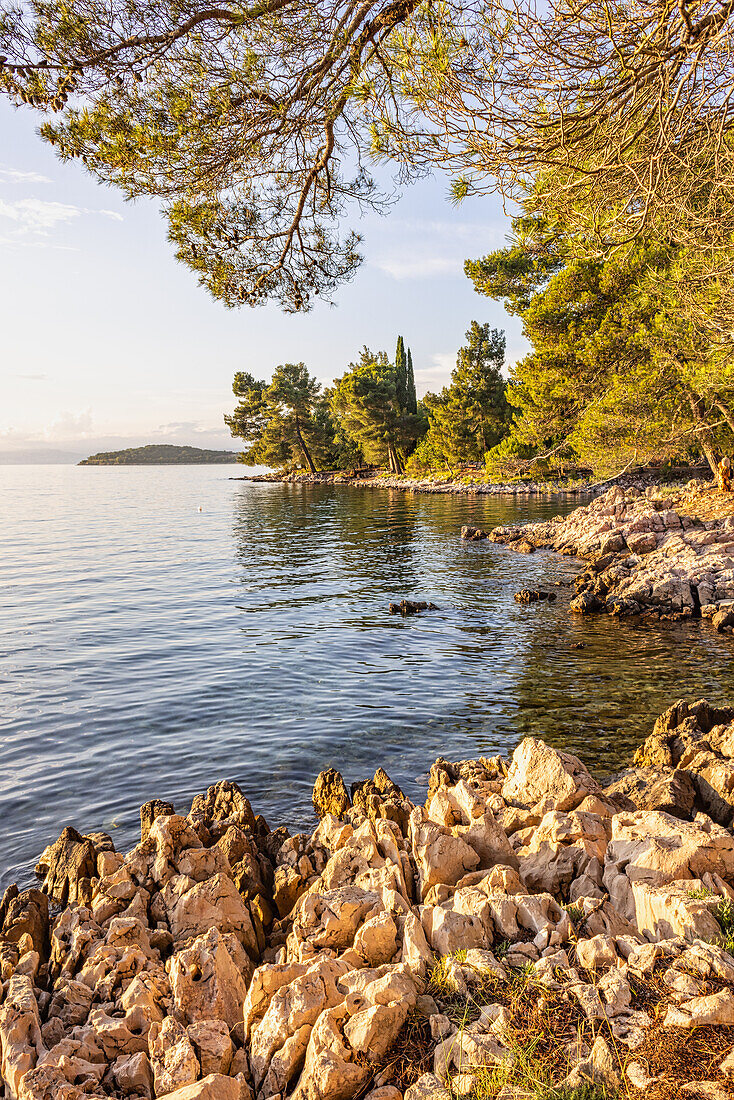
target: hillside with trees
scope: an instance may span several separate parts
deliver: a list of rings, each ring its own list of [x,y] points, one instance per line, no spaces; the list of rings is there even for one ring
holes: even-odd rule
[[[81,461],[77,465],[163,465],[186,464],[214,464],[233,463],[238,459],[234,452],[204,449],[190,446],[155,444],[111,452],[100,452]]]

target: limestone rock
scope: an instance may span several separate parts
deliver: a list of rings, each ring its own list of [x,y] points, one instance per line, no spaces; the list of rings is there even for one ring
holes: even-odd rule
[[[730,989],[723,989],[716,993],[706,996],[696,997],[677,1006],[669,1005],[665,1017],[665,1026],[676,1026],[684,1028],[690,1028],[702,1026],[734,1026],[734,992]]]
[[[246,827],[255,834],[257,830],[257,823],[250,803],[237,783],[231,781],[223,780],[209,787],[205,794],[196,796],[193,800],[190,813],[192,816],[201,815],[207,823],[226,821]]]
[[[154,1093],[153,1071],[146,1053],[140,1051],[139,1053],[117,1058],[112,1067],[112,1074],[117,1087],[123,1096],[133,1095],[143,1097],[147,1100],[152,1100]]]
[[[624,772],[604,788],[605,795],[618,803],[623,810],[658,810],[680,818],[690,820],[695,811],[696,789],[690,775],[682,769],[650,768],[633,768]]]
[[[10,979],[6,996],[0,1008],[0,1075],[5,1082],[9,1100],[16,1100],[23,1075],[35,1066],[40,1056],[46,1053],[42,1038],[39,1011],[32,983],[28,976],[14,974]]]
[[[341,774],[332,767],[321,772],[315,781],[312,798],[314,809],[318,817],[323,818],[327,813],[339,818],[350,808],[351,802]]]
[[[187,1034],[200,1065],[201,1075],[206,1076],[212,1073],[227,1074],[231,1067],[234,1051],[229,1028],[224,1020],[219,1017],[207,1020],[200,1020],[187,1026]]]
[[[43,878],[42,890],[61,905],[82,903],[90,897],[91,879],[96,876],[97,858],[97,850],[92,840],[79,834],[72,826],[66,826],[57,841],[46,849],[40,858],[35,872]]]
[[[526,808],[541,817],[550,810],[569,811],[575,809],[588,795],[600,795],[602,790],[582,763],[571,754],[559,752],[535,738],[525,738],[515,750],[507,777],[502,788],[502,796],[505,801]]]
[[[653,886],[644,881],[632,882],[636,924],[640,932],[651,940],[669,939],[678,936],[690,942],[696,939],[720,938],[721,928],[711,910],[722,900],[714,895],[709,898],[700,896],[704,891],[702,882],[693,879],[682,882],[673,882],[663,886]]]
[[[259,947],[248,908],[238,892],[231,878],[224,874],[217,873],[203,881],[191,883],[191,878],[182,876],[169,882],[163,892],[170,930],[175,942],[198,936],[215,926],[221,931],[234,933],[254,960],[259,956]]]
[[[413,855],[419,872],[419,886],[421,897],[425,898],[431,887],[437,883],[455,884],[466,874],[479,866],[480,858],[474,849],[459,837],[453,835],[447,827],[439,825],[429,819],[422,808],[417,807],[411,812],[410,823],[410,836]]]
[[[606,853],[603,881],[612,903],[618,912],[629,920],[635,920],[635,904],[631,883],[644,882],[652,886],[661,886],[679,880],[703,878],[705,874],[718,874],[725,880],[734,878],[734,835],[705,818],[689,823],[657,811],[639,811],[635,813],[619,813],[612,821],[612,838]]]
[[[210,1074],[200,1080],[177,1089],[165,1095],[165,1100],[250,1100],[246,1086],[243,1089],[243,1082],[235,1078],[218,1074]]]
[[[47,895],[36,889],[18,891],[17,886],[12,885],[7,888],[0,903],[0,931],[3,939],[16,944],[25,936],[29,937],[33,948],[44,962],[49,956],[49,908]]]
[[[170,816],[175,814],[174,806],[169,802],[158,799],[154,799],[143,804],[140,808],[141,840],[144,842],[148,839],[151,827],[156,818]]]
[[[293,1100],[350,1100],[369,1079],[371,1070],[366,1066],[352,1062],[352,1052],[345,1042],[341,1030],[347,1015],[347,1009],[342,1005],[324,1010],[316,1022],[310,1037],[303,1071],[292,1096]]]
[[[166,1017],[161,1025],[155,1023],[151,1025],[149,1035],[149,1054],[154,1076],[154,1087],[156,1097],[164,1096],[196,1081],[200,1071],[199,1063],[192,1044],[182,1025],[172,1017]]]
[[[217,927],[212,927],[208,932],[197,937],[190,946],[172,956],[168,964],[171,986],[179,1018],[189,1023],[205,1020],[218,1019],[233,1027],[242,1019],[242,1012],[249,982],[253,972],[252,964],[233,933],[221,933]]]

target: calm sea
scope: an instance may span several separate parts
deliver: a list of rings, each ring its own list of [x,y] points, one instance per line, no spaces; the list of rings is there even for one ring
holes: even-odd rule
[[[418,796],[433,758],[509,752],[522,736],[535,735],[572,750],[602,774],[619,768],[651,728],[656,715],[679,696],[732,702],[734,646],[700,625],[659,627],[568,614],[568,588],[553,605],[518,606],[512,596],[520,588],[573,579],[578,566],[547,554],[517,555],[490,543],[467,544],[458,537],[462,522],[489,525],[550,515],[575,503],[412,495],[388,491],[250,484],[236,479],[242,468],[221,466],[136,468],[0,466],[0,884],[30,882],[34,859],[67,823],[83,830],[107,829],[121,849],[137,840],[139,804],[157,796],[185,809],[193,795],[221,777],[235,779],[272,825],[313,828],[310,794],[317,771],[332,764],[350,781],[369,776],[379,764],[413,796]],[[432,599],[441,610],[404,620],[388,615],[388,602],[405,597]]]

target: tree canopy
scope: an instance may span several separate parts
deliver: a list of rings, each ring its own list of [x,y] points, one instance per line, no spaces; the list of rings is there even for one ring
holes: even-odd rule
[[[209,291],[231,306],[275,299],[287,310],[305,309],[355,272],[360,237],[342,226],[351,206],[384,203],[370,175],[372,163],[390,159],[402,183],[439,165],[453,173],[455,197],[499,187],[508,197],[521,198],[532,178],[539,211],[565,206],[598,252],[662,223],[705,259],[704,277],[731,267],[734,202],[732,125],[734,121],[734,8],[729,0],[588,2],[513,0],[274,0],[179,3],[175,0],[73,0],[65,4],[0,0],[0,90],[16,102],[57,116],[41,128],[63,158],[79,157],[93,174],[132,195],[155,195],[166,215],[178,257],[193,268]]]
[[[269,383],[255,380],[250,373],[237,372],[232,389],[239,402],[232,414],[224,418],[233,436],[243,439],[250,446],[243,453],[243,459],[249,463],[280,467],[293,464],[303,465],[312,473],[316,472],[317,463],[329,462],[333,454],[333,426],[328,415],[328,407],[317,380],[310,375],[303,363],[287,363],[276,368]]]
[[[449,386],[444,388],[439,395],[427,394],[424,403],[429,423],[428,432],[420,444],[416,459],[428,466],[448,465],[454,467],[463,463],[483,462],[485,454],[507,434],[509,428],[510,410],[505,394],[506,384],[501,372],[504,365],[505,337],[503,332],[473,321],[466,335],[467,344],[459,350]]]
[[[534,350],[512,369],[508,396],[515,409],[514,437],[538,454],[572,455],[601,472],[616,473],[629,464],[704,454],[714,471],[720,446],[731,447],[734,424],[734,368],[690,321],[690,289],[685,275],[692,258],[686,249],[658,239],[639,236],[632,247],[601,257],[594,243],[563,223],[536,215],[516,218],[511,246],[465,266],[479,292],[505,300],[507,311],[519,315]]]
[[[332,414],[346,435],[358,443],[367,461],[386,464],[391,473],[400,474],[404,472],[405,457],[414,447],[423,427],[421,417],[410,409],[417,408],[414,382],[408,385],[408,358],[401,336],[398,342],[396,363],[391,363],[385,352],[372,353],[365,345],[357,362],[350,364],[346,373],[334,383],[331,400]]]

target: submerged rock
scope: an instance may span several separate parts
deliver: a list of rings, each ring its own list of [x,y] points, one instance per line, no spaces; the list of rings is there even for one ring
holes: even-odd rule
[[[438,610],[437,606],[431,602],[421,601],[415,601],[404,599],[398,603],[390,602],[389,609],[390,614],[399,614],[404,617],[413,615],[426,610]]]

